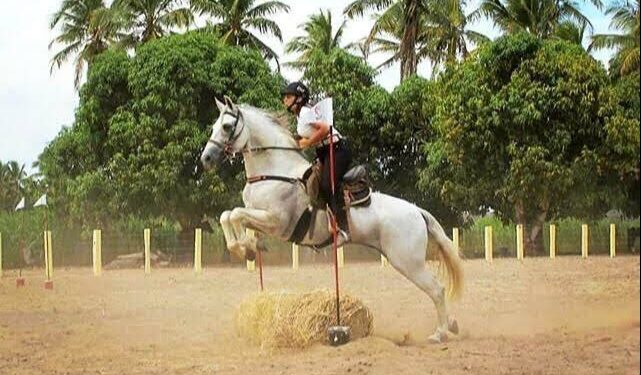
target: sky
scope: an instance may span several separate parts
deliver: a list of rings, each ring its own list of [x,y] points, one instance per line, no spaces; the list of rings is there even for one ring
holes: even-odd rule
[[[50,74],[50,59],[58,49],[48,50],[48,44],[58,33],[49,29],[50,18],[60,5],[62,0],[31,0],[27,1],[5,1],[0,16],[0,161],[5,162],[13,160],[25,165],[28,174],[36,172],[32,165],[44,149],[65,126],[71,126],[78,103],[78,94],[74,88],[74,64],[72,60]],[[302,33],[299,27],[310,15],[322,9],[331,11],[335,25],[342,23],[342,11],[351,0],[324,0],[321,7],[307,0],[280,0],[292,7],[288,14],[275,15],[273,18],[281,28],[285,42]],[[367,35],[373,22],[369,15],[362,18],[348,21],[343,40],[345,44],[359,40]],[[586,5],[582,9],[593,23],[596,33],[608,33],[609,19],[592,6]],[[395,65],[380,73],[376,82],[391,91],[399,82],[399,66]],[[480,21],[470,27],[493,38],[500,34],[489,21]],[[283,55],[283,46],[276,38],[263,38],[281,57],[281,62],[293,61],[295,56]],[[302,73],[284,68],[282,72],[287,80],[297,80]],[[431,72],[427,63],[419,65],[419,75],[429,77]],[[594,56],[605,63],[612,51],[603,51]],[[369,63],[375,65],[384,60],[384,56],[372,56]],[[479,0],[473,0],[468,4],[467,13],[476,8]]]

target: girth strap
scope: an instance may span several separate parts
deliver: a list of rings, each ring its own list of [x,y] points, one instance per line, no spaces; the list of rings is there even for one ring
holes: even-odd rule
[[[290,235],[289,241],[297,244],[301,242],[304,238],[308,231],[309,230],[312,217],[312,212],[310,209],[306,208],[301,215],[291,236]]]
[[[297,178],[279,176],[265,175],[258,175],[260,176],[248,177],[246,181],[250,184],[262,181],[269,180],[276,180],[290,183],[295,184],[302,181],[301,179]]]
[[[312,209],[306,208],[303,212],[300,217],[292,234],[288,240],[290,242],[298,244],[302,241],[307,233],[311,230],[313,230],[313,226],[315,222],[315,216],[317,209]],[[311,245],[314,249],[317,249],[325,247],[329,245],[333,242],[333,237],[330,235],[328,239],[321,243],[317,244]]]

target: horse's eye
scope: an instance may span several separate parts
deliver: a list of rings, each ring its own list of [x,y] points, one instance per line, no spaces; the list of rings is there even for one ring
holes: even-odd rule
[[[233,125],[228,123],[226,123],[222,125],[223,129],[226,133],[231,133],[233,129]]]

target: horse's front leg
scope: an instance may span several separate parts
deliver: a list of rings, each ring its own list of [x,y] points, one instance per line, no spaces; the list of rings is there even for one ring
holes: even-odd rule
[[[240,234],[235,232],[233,227],[230,221],[231,211],[227,210],[222,213],[219,221],[221,225],[225,239],[227,247],[229,251],[235,254],[239,255],[239,244]]]
[[[278,218],[269,211],[249,208],[239,208],[232,209],[229,219],[234,232],[238,235],[238,247],[234,250],[236,254],[242,258],[253,259],[254,255],[257,250],[257,242],[255,238],[249,238],[245,235],[247,227],[253,228],[261,232],[269,234],[274,232],[278,229],[279,223]]]

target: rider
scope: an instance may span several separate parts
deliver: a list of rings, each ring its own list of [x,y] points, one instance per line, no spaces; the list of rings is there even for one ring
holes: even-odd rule
[[[339,230],[345,241],[349,240],[349,230],[346,210],[344,209],[345,203],[342,187],[342,178],[349,169],[351,162],[351,152],[345,138],[338,132],[336,128],[332,126],[333,145],[334,149],[335,199],[332,199],[331,178],[329,165],[330,133],[330,124],[317,120],[308,104],[310,97],[308,88],[302,83],[297,81],[289,84],[282,91],[283,103],[289,111],[297,116],[297,132],[301,139],[297,140],[299,148],[316,147],[316,154],[322,169],[320,188],[321,197],[329,203],[331,211],[335,214]]]

